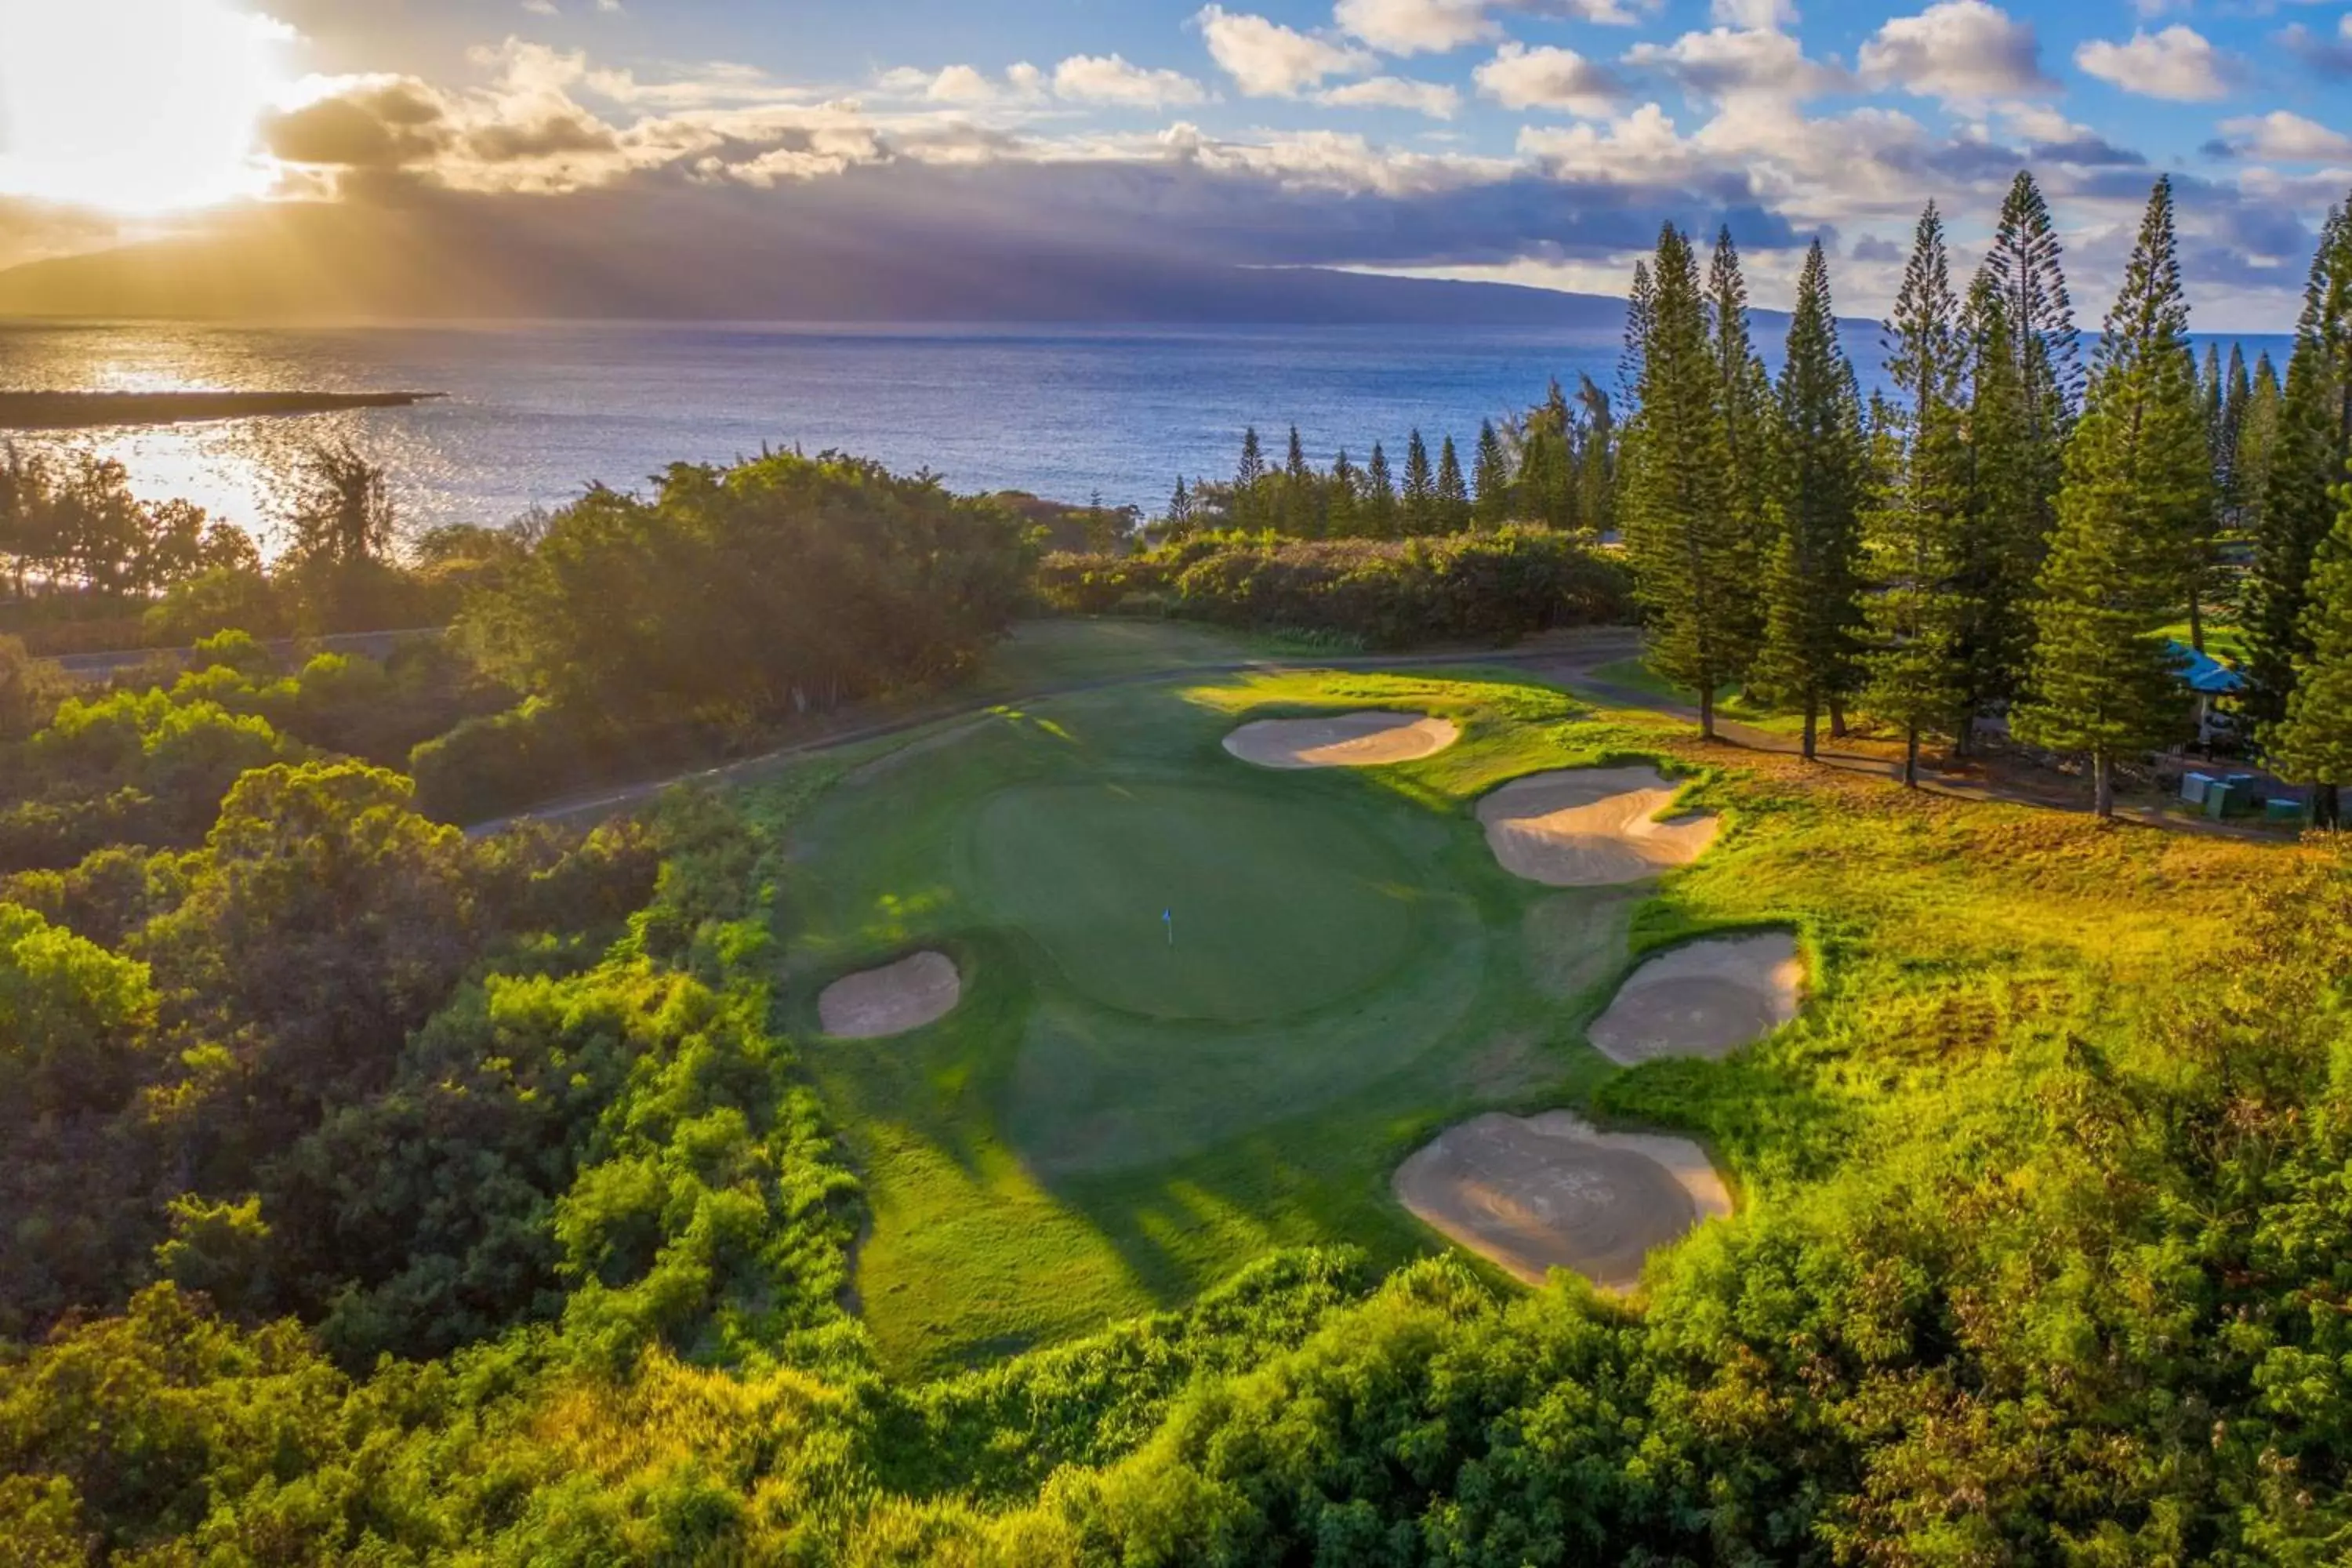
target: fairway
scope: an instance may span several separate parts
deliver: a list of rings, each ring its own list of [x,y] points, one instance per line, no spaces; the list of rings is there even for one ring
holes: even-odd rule
[[[1101,783],[1018,788],[998,793],[975,815],[974,863],[982,897],[1044,947],[1062,978],[1078,994],[1104,1005],[1156,1018],[1248,1022],[1310,1011],[1359,990],[1395,966],[1412,931],[1412,874],[1400,859],[1345,817],[1312,804],[1198,786]]]

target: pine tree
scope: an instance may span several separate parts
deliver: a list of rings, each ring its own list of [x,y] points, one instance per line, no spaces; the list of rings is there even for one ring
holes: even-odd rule
[[[1293,537],[1317,537],[1322,531],[1314,477],[1306,459],[1298,429],[1294,423],[1289,428],[1286,461],[1280,486],[1281,531]]]
[[[1630,409],[1637,400],[1644,372],[1648,342],[1655,313],[1655,293],[1653,277],[1646,262],[1636,260],[1629,290],[1626,321],[1618,368],[1619,401]]]
[[[2332,829],[2341,824],[2341,791],[2352,782],[2352,481],[2336,488],[2337,515],[2331,531],[2316,552],[2307,583],[2307,599],[2300,629],[2305,649],[2297,659],[2284,718],[2263,734],[2266,758],[2284,779],[2311,784],[2313,825]]]
[[[1717,395],[1727,451],[1728,491],[1737,523],[1748,538],[1750,567],[1759,567],[1770,555],[1773,544],[1765,523],[1765,501],[1769,484],[1767,453],[1772,390],[1764,364],[1753,350],[1745,283],[1736,248],[1727,226],[1719,229],[1711,260],[1707,283],[1710,350],[1717,378]]]
[[[2176,658],[2160,629],[2180,603],[2182,536],[2188,517],[2210,508],[2203,419],[2178,268],[2168,176],[2156,182],[2120,293],[2105,323],[2083,414],[2066,453],[2056,538],[2042,575],[2028,700],[2015,713],[2015,732],[2032,744],[2090,754],[2098,815],[2114,815],[2114,766],[2122,756],[2164,742],[2179,730],[2184,706]]]
[[[1193,500],[1183,478],[1180,475],[1171,498],[1166,515],[1166,521],[1171,533],[1180,534],[1190,531],[1193,521]]]
[[[1403,531],[1407,535],[1421,536],[1433,531],[1436,527],[1436,488],[1426,445],[1417,427],[1410,433],[1401,508]]]
[[[1435,490],[1435,508],[1441,531],[1450,533],[1464,531],[1470,526],[1472,513],[1468,489],[1453,437],[1449,435],[1443,439]]]
[[[1959,644],[1967,609],[1954,589],[1963,564],[1969,487],[1963,415],[1958,404],[1963,354],[1941,218],[1931,201],[1922,214],[1893,316],[1886,324],[1887,374],[1908,405],[1894,411],[1863,521],[1867,627],[1864,701],[1872,712],[1903,727],[1906,736],[1905,783],[1916,788],[1921,736],[1950,723],[1964,700]]]
[[[1581,526],[1600,536],[1615,528],[1616,464],[1617,429],[1610,395],[1589,376],[1580,374],[1578,401],[1584,412],[1582,438],[1577,457],[1578,517]]]
[[[1328,534],[1335,538],[1355,537],[1362,530],[1359,504],[1359,477],[1345,448],[1341,447],[1337,454],[1328,481]]]
[[[1398,532],[1398,502],[1390,468],[1382,445],[1376,440],[1367,465],[1364,505],[1366,531],[1374,538],[1394,538]]]
[[[1255,529],[1263,525],[1262,503],[1266,468],[1259,437],[1254,425],[1245,427],[1242,451],[1236,468],[1230,510],[1232,524],[1242,529]]]
[[[1472,521],[1480,528],[1492,529],[1510,521],[1513,488],[1509,466],[1492,420],[1484,420],[1481,426],[1473,470],[1475,502],[1471,510]]]
[[[2228,540],[2237,535],[2242,525],[2241,511],[2242,500],[2239,463],[2243,446],[2243,432],[2251,398],[2251,384],[2241,344],[2233,342],[2223,375],[2219,414],[2210,436],[2209,449],[2216,501],[2216,531],[2218,539]]]
[[[2330,211],[2313,262],[2270,448],[2260,510],[2252,521],[2243,630],[2249,657],[2245,710],[2259,724],[2274,724],[2284,716],[2296,663],[2308,650],[2301,631],[2312,557],[2335,520],[2330,493],[2352,452],[2352,209],[2340,205]]]
[[[2237,512],[2236,528],[2250,541],[2259,532],[2266,500],[2269,476],[2280,421],[2283,390],[2274,366],[2266,351],[2260,353],[2251,376],[2243,416],[2241,419],[2232,471]]]
[[[2031,604],[2043,550],[2029,395],[2009,318],[2007,302],[1990,273],[1980,270],[1972,287],[1964,321],[1969,357],[1967,461],[1969,485],[1955,590],[1960,618],[1958,628],[1961,700],[1955,718],[1956,752],[1966,752],[1975,715],[2018,690],[2032,642]]]
[[[1713,738],[1716,689],[1744,673],[1751,657],[1755,583],[1748,546],[1728,504],[1726,449],[1696,255],[1686,238],[1669,223],[1662,229],[1651,278],[1654,292],[1623,451],[1622,515],[1638,598],[1648,615],[1648,662],[1664,677],[1699,694],[1702,734]]]
[[[1778,525],[1766,574],[1764,638],[1748,684],[1769,700],[1799,706],[1803,712],[1802,753],[1809,761],[1816,756],[1819,715],[1824,704],[1852,689],[1858,680],[1858,521],[1864,453],[1852,369],[1839,346],[1825,258],[1817,239],[1803,262],[1777,395],[1767,510]]]

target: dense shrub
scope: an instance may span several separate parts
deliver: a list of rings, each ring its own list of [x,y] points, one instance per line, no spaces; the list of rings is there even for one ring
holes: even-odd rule
[[[1036,592],[1048,607],[1066,613],[1154,612],[1259,630],[1289,630],[1345,636],[1379,648],[1451,640],[1505,643],[1551,626],[1616,623],[1630,614],[1627,582],[1617,564],[1571,536],[1528,528],[1394,541],[1287,542],[1268,536],[1204,533],[1133,557],[1053,554],[1039,563]]]

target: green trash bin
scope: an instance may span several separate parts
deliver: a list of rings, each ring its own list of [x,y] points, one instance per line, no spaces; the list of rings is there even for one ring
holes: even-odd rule
[[[2208,786],[2204,801],[2204,812],[2209,818],[2222,819],[2242,805],[2242,786],[2231,782],[2216,780]]]
[[[2273,797],[2264,804],[2264,821],[2269,824],[2281,825],[2299,824],[2305,819],[2305,810],[2303,803],[2290,797]]]

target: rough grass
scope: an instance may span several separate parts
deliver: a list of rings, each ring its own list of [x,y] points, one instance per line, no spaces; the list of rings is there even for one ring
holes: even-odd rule
[[[966,968],[966,1002],[948,1021],[897,1041],[814,1043],[808,1055],[869,1184],[876,1221],[858,1260],[862,1304],[888,1365],[910,1374],[975,1363],[1184,1300],[1274,1247],[1339,1241],[1360,1245],[1380,1268],[1443,1245],[1391,1200],[1387,1174],[1432,1130],[1480,1109],[1575,1106],[1618,1121],[1685,1128],[1708,1142],[1749,1202],[1823,1175],[1857,1149],[1883,1148],[1959,1073],[2063,1030],[2102,1031],[2116,997],[2171,984],[2290,850],[2099,825],[2088,818],[1927,796],[1788,758],[1699,744],[1685,725],[1644,715],[1601,713],[1514,674],[1453,670],[1445,679],[1324,672],[1130,689],[1038,703],[828,796],[805,816],[785,898],[788,1005],[810,1013],[824,980],[915,945],[944,945]],[[1075,989],[971,865],[971,822],[997,791],[1124,780],[1311,808],[1383,846],[1443,918],[1417,933],[1393,973],[1299,1017],[1229,1024],[1111,1009]],[[1486,788],[1528,771],[1646,757],[1695,778],[1685,805],[1723,812],[1727,830],[1711,851],[1648,896],[1580,895],[1518,883],[1495,868],[1469,810]],[[1728,1060],[1612,1068],[1583,1045],[1581,1030],[1642,952],[1706,930],[1792,926],[1811,963],[1811,998],[1797,1023]],[[1366,707],[1421,709],[1456,719],[1465,738],[1446,752],[1391,769],[1269,775],[1225,758],[1216,742],[1239,719]]]

